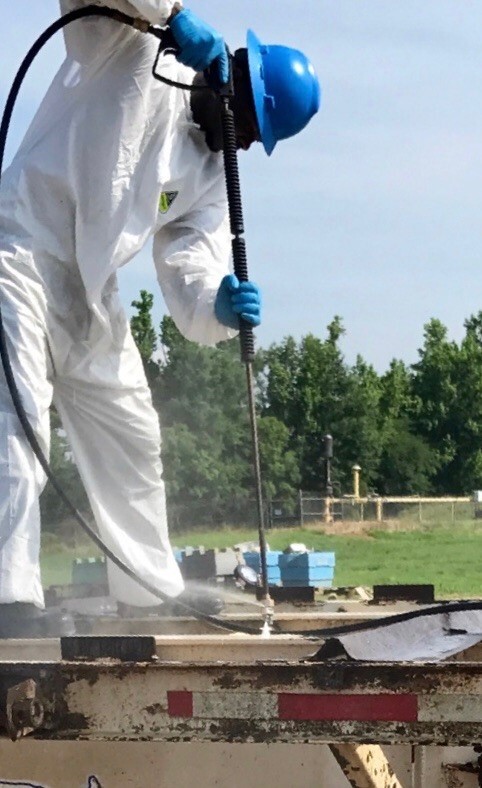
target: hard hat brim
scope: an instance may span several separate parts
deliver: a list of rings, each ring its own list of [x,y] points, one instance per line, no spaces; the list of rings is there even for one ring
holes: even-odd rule
[[[274,149],[277,141],[273,132],[266,108],[266,102],[274,100],[266,92],[263,71],[263,63],[262,58],[263,50],[267,51],[268,47],[261,42],[250,28],[247,32],[247,41],[248,63],[255,110],[262,144],[267,154],[270,155]]]

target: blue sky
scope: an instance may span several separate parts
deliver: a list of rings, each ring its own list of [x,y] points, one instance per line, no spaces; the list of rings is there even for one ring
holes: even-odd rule
[[[266,43],[285,43],[302,49],[311,57],[323,86],[322,110],[301,135],[279,146],[269,160],[259,146],[240,157],[250,274],[262,287],[265,305],[263,325],[257,330],[258,344],[265,347],[291,333],[298,339],[309,332],[322,336],[334,313],[342,316],[347,333],[342,345],[348,363],[359,353],[382,373],[394,357],[413,363],[422,342],[423,324],[433,316],[443,320],[453,340],[462,338],[464,318],[482,308],[482,5],[474,0],[362,0],[306,0],[302,3],[243,0],[185,0],[187,5],[221,30],[232,49],[244,44],[245,30],[251,26]],[[0,100],[2,104],[20,61],[37,35],[58,13],[56,0],[16,0],[2,22],[0,57]],[[6,161],[10,159],[63,55],[61,35],[35,64],[22,92],[11,131]],[[164,308],[147,249],[120,273],[121,291],[126,309],[142,287],[155,293],[155,316],[158,321]]]

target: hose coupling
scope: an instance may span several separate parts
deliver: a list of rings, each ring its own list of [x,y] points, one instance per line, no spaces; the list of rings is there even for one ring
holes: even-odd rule
[[[139,17],[133,18],[132,27],[133,27],[143,33],[149,33],[151,25],[148,21]]]

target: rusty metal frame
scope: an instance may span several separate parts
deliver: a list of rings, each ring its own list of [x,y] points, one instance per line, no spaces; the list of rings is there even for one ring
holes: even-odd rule
[[[477,777],[477,782],[480,787],[482,784],[482,756],[479,756],[476,760],[463,763],[452,763],[446,764],[442,767],[448,788],[462,788],[466,784],[465,775],[473,775]]]
[[[251,663],[175,663],[163,662],[135,663],[100,660],[95,662],[0,663],[0,688],[4,692],[27,679],[34,680],[42,699],[45,715],[44,726],[31,735],[56,739],[72,739],[185,741],[343,743],[372,744],[398,743],[471,745],[482,744],[482,663],[409,664],[340,662],[306,663],[275,662]],[[359,710],[343,719],[343,713],[326,718],[319,715],[319,707],[342,708],[347,700]],[[387,719],[378,719],[376,709],[380,702],[391,709]],[[287,713],[280,713],[280,701],[289,707]],[[303,713],[311,705],[316,707],[314,715]]]
[[[42,727],[44,720],[44,710],[42,701],[38,694],[36,682],[32,679],[26,679],[19,684],[9,687],[6,694],[5,718],[6,720],[6,731],[9,737],[14,741],[33,732]]]

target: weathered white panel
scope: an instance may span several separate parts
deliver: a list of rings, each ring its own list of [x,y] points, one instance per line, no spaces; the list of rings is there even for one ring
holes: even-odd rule
[[[208,719],[223,719],[227,718],[242,719],[272,719],[278,717],[278,700],[276,694],[260,693],[238,693],[230,691],[218,691],[203,693],[193,693],[193,716]]]
[[[481,696],[469,695],[439,695],[435,694],[419,696],[419,708],[418,719],[423,722],[432,721],[477,722],[482,722],[482,700]]]
[[[319,745],[295,745],[184,743],[170,744],[155,742],[56,742],[25,740],[17,743],[0,741],[0,777],[6,780],[24,782],[49,788],[172,788],[259,788],[349,788],[349,784],[327,746]],[[398,774],[404,775],[403,788],[410,788],[411,747],[406,746],[386,748]],[[428,784],[423,788],[433,788]]]

